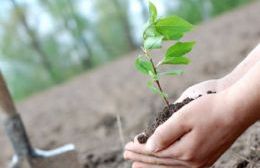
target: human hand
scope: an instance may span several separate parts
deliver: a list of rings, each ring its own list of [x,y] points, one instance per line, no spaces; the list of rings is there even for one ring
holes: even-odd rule
[[[192,86],[191,86],[185,90],[182,94],[176,101],[176,102],[180,102],[184,100],[184,99],[188,97],[190,98],[194,98],[194,99],[200,96],[204,96],[205,95],[210,91],[214,92],[218,92],[224,89],[222,83],[225,82],[221,79],[211,79],[213,80],[204,81],[196,84]]]
[[[133,168],[144,168],[148,167],[165,168],[184,167],[188,168],[193,167],[205,167],[214,163],[217,159],[235,140],[246,128],[255,122],[260,118],[260,106],[259,104],[260,96],[259,92],[254,92],[260,89],[259,77],[260,67],[259,57],[260,46],[258,45],[241,64],[240,64],[229,74],[219,80],[216,86],[214,81],[204,82],[188,88],[178,100],[179,101],[186,97],[192,97],[205,94],[204,88],[208,88],[206,90],[217,91],[218,93],[214,95],[207,95],[183,107],[179,112],[174,114],[170,119],[160,126],[157,129],[146,145],[139,144],[137,140],[126,145],[124,156],[127,159],[134,161]],[[151,147],[156,147],[155,150],[151,150]]]
[[[127,159],[134,161],[133,168],[141,167],[142,168],[160,167],[164,168],[185,167],[189,168],[206,167],[212,165],[232,144],[245,129],[252,123],[243,116],[244,112],[230,104],[226,103],[233,97],[229,97],[228,90],[212,95],[207,95],[196,100],[185,106],[178,112],[173,114],[165,123],[158,127],[152,136],[148,140],[147,144],[143,145],[139,144],[136,140],[127,144],[125,148],[126,150],[124,156]],[[238,120],[237,116],[242,116]]]
[[[234,70],[223,77],[219,79],[215,79],[202,82],[194,85],[185,90],[180,97],[176,102],[180,102],[187,97],[194,98],[198,97],[200,95],[204,96],[203,95],[207,94],[208,91],[212,91],[219,92],[231,86],[239,80],[259,61],[260,61],[260,44],[258,44],[248,55],[241,63],[237,65],[237,66]]]

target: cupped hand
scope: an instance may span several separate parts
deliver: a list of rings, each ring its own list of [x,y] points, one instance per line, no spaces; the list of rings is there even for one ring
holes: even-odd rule
[[[240,119],[238,121],[237,116],[242,112],[231,104],[227,104],[229,97],[228,91],[224,91],[219,93],[211,95],[206,95],[196,100],[185,106],[176,113],[175,113],[163,124],[159,126],[151,137],[150,137],[145,145],[139,144],[136,140],[127,144],[125,148],[124,158],[134,161],[133,168],[159,167],[166,168],[170,167],[174,168],[181,167],[193,168],[206,167],[212,165],[232,144],[245,129],[252,123],[248,123],[246,120]]]
[[[184,99],[188,97],[191,98],[197,98],[198,96],[202,96],[207,95],[209,91],[214,92],[218,92],[224,90],[224,82],[222,78],[220,79],[214,79],[201,82],[191,86],[187,88],[177,100],[176,102],[180,102],[184,100]]]

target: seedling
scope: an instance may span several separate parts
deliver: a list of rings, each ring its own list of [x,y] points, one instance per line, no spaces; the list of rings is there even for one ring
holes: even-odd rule
[[[183,70],[175,69],[163,71],[163,66],[168,65],[186,65],[190,63],[189,59],[186,55],[191,51],[195,43],[194,41],[182,42],[180,41],[184,34],[190,31],[194,27],[190,23],[181,18],[177,16],[171,16],[162,18],[158,18],[157,13],[156,7],[153,3],[149,2],[149,13],[150,13],[148,22],[146,24],[143,34],[143,47],[142,45],[143,54],[139,55],[136,60],[135,63],[136,68],[142,73],[150,77],[150,79],[147,84],[148,88],[153,92],[161,96],[166,105],[163,111],[159,113],[154,121],[148,125],[148,126],[144,131],[144,133],[138,136],[138,141],[141,143],[146,143],[147,139],[151,136],[157,127],[168,119],[172,114],[176,112],[185,105],[194,100],[195,99],[190,98],[186,98],[183,102],[172,104],[169,103],[168,97],[166,93],[164,92],[160,82],[160,78],[166,75],[170,75],[173,76],[183,74]],[[153,60],[154,56],[151,55],[151,51],[153,50],[162,48],[162,43],[165,41],[173,41],[174,43],[167,50],[165,54],[160,61],[156,62]]]
[[[190,63],[190,59],[185,55],[191,51],[195,43],[194,41],[188,42],[182,42],[180,41],[184,34],[190,31],[193,27],[193,25],[181,18],[177,16],[171,16],[162,18],[158,18],[157,13],[157,9],[153,3],[149,2],[149,19],[145,27],[143,34],[143,45],[142,49],[144,54],[138,56],[135,62],[136,69],[142,73],[151,77],[147,84],[148,88],[153,92],[160,95],[168,108],[170,105],[167,94],[164,92],[160,82],[160,77],[167,75],[174,76],[183,74],[183,70],[175,69],[171,70],[163,71],[161,69],[163,65],[186,65]],[[152,50],[162,48],[162,43],[165,41],[175,41],[175,43],[167,49],[167,51],[163,57],[159,62],[155,63],[155,62],[151,53]]]

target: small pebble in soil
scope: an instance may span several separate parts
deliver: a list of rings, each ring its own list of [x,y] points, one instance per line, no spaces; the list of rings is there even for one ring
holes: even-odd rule
[[[144,133],[140,134],[137,138],[138,142],[142,144],[146,143],[149,137],[146,135],[144,134],[146,133]]]
[[[216,94],[216,92],[214,91],[207,91],[207,94]]]
[[[246,168],[249,163],[247,160],[245,160],[241,161],[239,164],[238,162],[237,168]]]

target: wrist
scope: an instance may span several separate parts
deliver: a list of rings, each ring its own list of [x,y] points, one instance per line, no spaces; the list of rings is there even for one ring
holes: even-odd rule
[[[218,78],[219,84],[219,90],[223,90],[228,88],[234,84],[239,80],[253,67],[258,64],[260,64],[257,62],[260,62],[260,43],[259,43],[252,52],[250,52],[246,59],[241,62],[235,69],[225,76],[219,79]]]
[[[255,102],[254,98],[248,98],[250,97],[250,93],[249,95],[242,90],[238,88],[236,88],[236,84],[233,88],[233,86],[223,91],[224,96],[222,97],[226,97],[222,100],[226,102],[226,107],[229,108],[229,112],[230,116],[234,121],[235,122],[241,126],[249,127],[251,125],[258,121],[260,116],[259,115],[259,106],[254,103]]]
[[[259,78],[260,74],[260,61],[255,63],[255,64],[246,74],[233,84],[224,90],[223,92],[225,92],[226,100],[225,100],[231,108],[231,115],[232,113],[234,119],[237,120],[238,124],[244,125],[242,124],[244,124],[248,127],[253,124],[260,119],[260,91],[259,93],[260,87],[260,82]]]

